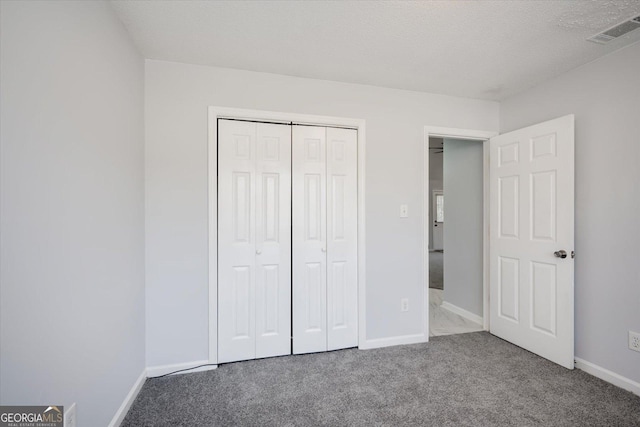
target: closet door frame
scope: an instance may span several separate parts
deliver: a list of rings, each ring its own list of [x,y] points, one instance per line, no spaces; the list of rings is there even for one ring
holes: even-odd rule
[[[358,338],[359,348],[367,348],[366,343],[366,262],[365,244],[366,240],[365,213],[365,179],[366,137],[365,120],[349,118],[288,113],[209,106],[208,111],[208,251],[209,266],[208,279],[209,287],[208,308],[209,317],[208,326],[208,364],[218,364],[218,315],[217,311],[218,303],[218,286],[217,249],[218,245],[217,224],[218,197],[217,192],[218,143],[217,126],[218,119],[233,119],[286,124],[291,123],[350,128],[358,130],[357,144],[358,158],[357,188],[358,232],[357,244],[358,258]]]

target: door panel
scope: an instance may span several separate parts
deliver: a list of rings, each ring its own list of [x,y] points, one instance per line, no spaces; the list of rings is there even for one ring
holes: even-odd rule
[[[255,358],[255,185],[256,127],[254,123],[220,120],[218,124],[219,134],[219,158],[218,197],[219,201],[218,226],[218,314],[219,320],[218,343],[218,359],[220,363]]]
[[[327,331],[326,234],[326,129],[321,127],[301,126],[293,126],[293,278],[293,354],[327,351]]]
[[[327,143],[327,266],[327,345],[330,350],[357,346],[357,172],[357,131],[349,129],[326,128]]]
[[[291,127],[286,125],[259,123],[257,127],[256,196],[256,217],[255,221],[256,237],[255,253],[256,257],[256,358],[276,356],[291,353],[291,164]]]
[[[490,146],[490,327],[493,334],[572,370],[574,363],[574,265],[571,255],[574,245],[574,117],[567,116],[491,138]],[[565,258],[556,257],[553,253],[562,249],[569,255]]]
[[[218,359],[220,363],[286,354],[290,354],[291,318],[291,266],[290,149],[290,126],[226,120],[218,120],[218,127],[218,176],[218,301]]]

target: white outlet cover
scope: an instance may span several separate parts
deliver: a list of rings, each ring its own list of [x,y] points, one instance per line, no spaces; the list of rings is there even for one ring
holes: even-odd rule
[[[402,218],[406,218],[409,216],[408,213],[408,205],[404,204],[403,204],[401,205],[400,206],[400,217]]]
[[[630,349],[634,351],[640,352],[640,333],[629,331],[629,349]]]

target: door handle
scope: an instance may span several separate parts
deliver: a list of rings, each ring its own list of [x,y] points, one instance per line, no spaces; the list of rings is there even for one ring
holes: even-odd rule
[[[560,250],[555,252],[554,251],[554,256],[562,259],[567,258],[567,252],[564,250]]]
[[[259,255],[263,252],[260,250],[256,250],[256,254]]]
[[[322,247],[324,248],[321,248],[322,253],[323,252],[326,252],[326,248]]]

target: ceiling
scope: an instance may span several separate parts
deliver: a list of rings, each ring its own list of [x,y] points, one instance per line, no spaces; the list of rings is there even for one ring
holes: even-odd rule
[[[113,0],[112,5],[146,58],[206,65],[379,86],[490,100],[501,100],[557,75],[640,40],[640,29],[604,45],[593,44],[585,39],[619,22],[640,14],[640,0],[547,1],[193,1]]]

